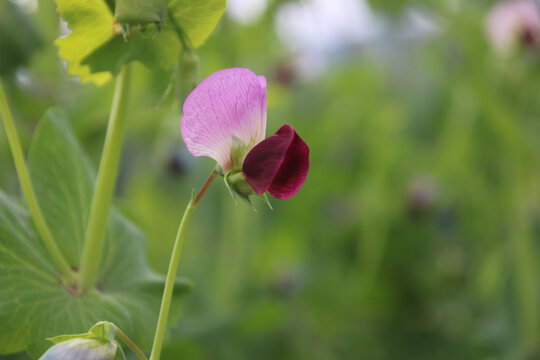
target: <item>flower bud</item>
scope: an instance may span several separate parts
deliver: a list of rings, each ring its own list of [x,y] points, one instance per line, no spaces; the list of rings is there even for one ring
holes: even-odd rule
[[[88,333],[75,335],[63,335],[48,339],[55,344],[41,356],[39,360],[75,360],[79,359],[90,360],[106,360],[125,359],[123,352],[120,346],[114,339],[116,335],[117,327],[113,324],[109,322],[99,322],[90,329]]]
[[[58,360],[62,359],[67,360],[83,359],[88,360],[94,359],[107,360],[114,360],[116,356],[117,344],[113,342],[104,342],[92,339],[83,339],[77,338],[69,340],[57,344],[50,348],[39,360]]]

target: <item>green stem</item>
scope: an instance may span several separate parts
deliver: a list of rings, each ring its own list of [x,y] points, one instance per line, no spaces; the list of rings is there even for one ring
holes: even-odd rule
[[[102,155],[85,236],[85,241],[81,261],[79,291],[84,292],[92,288],[95,284],[97,277],[105,235],[107,222],[109,216],[110,208],[116,182],[118,167],[123,141],[126,108],[131,76],[131,65],[124,65],[116,80],[115,90],[104,147]]]
[[[176,34],[182,45],[182,51],[186,51],[191,52],[192,50],[191,46],[187,42],[185,33],[182,28],[178,23],[175,18],[170,9],[169,8],[168,15],[170,24],[172,24],[174,31],[175,29]]]
[[[179,226],[171,257],[164,290],[154,341],[150,358],[150,360],[159,360],[164,339],[171,302],[175,280],[185,232],[187,224],[192,213],[198,203],[218,173],[214,170],[209,177],[198,195],[189,202],[184,213]]]
[[[43,242],[57,269],[63,276],[63,280],[69,284],[74,283],[75,279],[70,267],[53,238],[52,234],[47,225],[36,197],[25,162],[23,153],[14,123],[5,95],[1,79],[0,82],[0,109],[5,127],[7,136],[13,157],[23,194],[26,200],[31,215],[35,224],[37,231]]]
[[[146,356],[144,354],[141,350],[124,332],[119,329],[117,329],[117,336],[135,353],[140,360],[147,360]]]

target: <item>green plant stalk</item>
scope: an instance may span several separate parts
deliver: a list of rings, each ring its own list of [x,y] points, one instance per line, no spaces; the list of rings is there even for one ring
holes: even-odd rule
[[[532,187],[529,182],[530,172],[524,170],[527,164],[520,161],[513,161],[508,173],[508,187],[513,190],[508,191],[510,195],[507,201],[508,217],[511,221],[512,225],[509,229],[510,252],[513,263],[513,275],[517,314],[521,332],[520,339],[524,348],[528,351],[537,351],[540,341],[540,333],[538,285],[538,267],[536,261],[537,250],[534,240],[534,227],[529,202]]]
[[[140,360],[147,360],[146,356],[144,354],[141,350],[124,332],[119,329],[117,329],[117,331],[116,335],[133,351]]]
[[[123,143],[126,108],[131,79],[131,65],[124,65],[116,80],[115,90],[109,120],[105,141],[89,216],[82,255],[80,268],[79,291],[83,293],[94,287],[97,277],[110,209],[112,199],[116,182],[121,151]]]
[[[169,20],[173,27],[182,45],[182,51],[186,51],[191,52],[192,50],[191,46],[189,45],[184,31],[180,25],[177,22],[175,18],[172,14],[172,12],[169,8],[168,12],[168,16]]]
[[[59,249],[45,220],[34,191],[30,178],[19,139],[12,116],[4,91],[2,82],[0,79],[0,110],[6,131],[7,138],[10,146],[21,187],[37,231],[54,263],[57,269],[63,277],[63,281],[69,284],[74,283],[75,278],[70,266]]]
[[[184,235],[189,220],[193,211],[200,200],[218,173],[214,170],[209,177],[198,195],[189,202],[184,213],[180,223],[172,252],[166,279],[155,336],[151,354],[150,360],[159,360],[165,335],[168,317],[179,260],[181,253]]]

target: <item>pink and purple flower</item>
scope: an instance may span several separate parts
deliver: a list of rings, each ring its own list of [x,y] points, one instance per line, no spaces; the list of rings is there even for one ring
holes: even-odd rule
[[[183,107],[183,116],[181,120],[181,132],[188,149],[194,156],[206,156],[215,160],[229,188],[245,199],[254,194],[262,194],[267,191],[273,196],[280,199],[289,198],[297,193],[305,181],[309,167],[309,148],[292,127],[286,123],[273,135],[265,139],[267,111],[266,94],[266,79],[262,76],[258,76],[248,69],[232,68],[215,72],[199,84],[187,98]]]
[[[510,53],[520,46],[537,49],[540,44],[540,10],[536,1],[532,0],[508,0],[497,3],[490,11],[487,17],[486,27],[489,39],[496,50],[504,55]]]

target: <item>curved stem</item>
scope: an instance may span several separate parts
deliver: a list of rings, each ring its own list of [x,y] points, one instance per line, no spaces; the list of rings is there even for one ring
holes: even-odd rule
[[[30,178],[19,139],[4,91],[1,79],[0,82],[0,109],[5,127],[7,136],[13,157],[21,187],[37,231],[54,263],[57,269],[63,276],[63,280],[70,284],[74,283],[75,279],[70,267],[53,238],[52,234],[46,222],[36,197]]]
[[[172,25],[176,33],[178,38],[180,41],[182,45],[182,51],[187,51],[189,52],[193,50],[186,39],[186,36],[184,31],[180,25],[178,23],[175,18],[170,9],[168,9],[168,13],[169,21]]]
[[[116,334],[136,355],[140,360],[147,360],[146,356],[144,354],[140,348],[122,331],[119,329],[117,329],[117,333]]]
[[[158,322],[151,354],[150,360],[159,360],[164,339],[171,302],[175,280],[185,232],[187,224],[192,213],[198,203],[218,173],[214,170],[209,177],[198,195],[189,202],[187,206],[179,226],[171,257],[168,271],[159,315]]]
[[[124,65],[116,81],[115,90],[103,152],[98,173],[85,236],[85,241],[81,259],[79,291],[84,292],[92,288],[96,282],[98,270],[101,258],[107,223],[111,203],[116,182],[118,167],[123,141],[125,118],[125,113],[131,77],[131,65]]]

